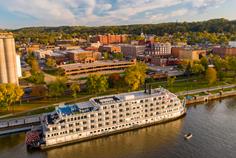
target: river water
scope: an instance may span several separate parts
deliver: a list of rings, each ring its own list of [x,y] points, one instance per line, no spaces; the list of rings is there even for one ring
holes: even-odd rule
[[[186,116],[175,121],[164,124],[157,125],[137,130],[98,139],[57,148],[44,151],[40,151],[28,152],[25,147],[24,142],[25,133],[23,133],[0,137],[0,158],[236,158],[236,97],[232,98],[228,98],[221,101],[217,100],[212,102],[190,106],[188,107],[188,111]],[[183,135],[190,132],[194,135],[191,140],[184,140]]]

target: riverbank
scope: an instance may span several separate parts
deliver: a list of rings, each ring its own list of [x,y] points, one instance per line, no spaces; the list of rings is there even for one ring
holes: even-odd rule
[[[229,91],[225,91],[227,92],[221,91],[217,93],[213,94],[209,92],[210,93],[205,95],[199,96],[195,96],[189,99],[187,99],[186,103],[187,105],[192,104],[203,102],[205,102],[213,100],[220,99],[233,96],[236,96],[236,90],[233,90]]]

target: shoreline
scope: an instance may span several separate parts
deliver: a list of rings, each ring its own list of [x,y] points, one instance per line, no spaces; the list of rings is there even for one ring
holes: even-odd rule
[[[33,125],[35,125],[40,124],[40,120],[41,116],[45,113],[41,113],[43,114],[27,116],[23,117],[14,118],[2,120],[0,120],[0,135],[4,135],[20,132],[29,130],[29,126],[31,128],[33,123]],[[199,96],[194,96],[194,94],[191,95],[193,95],[191,99],[187,99],[186,101],[186,105],[189,105],[204,102],[210,101],[218,99],[226,98],[227,97],[236,96],[236,90],[232,90],[230,91],[224,91],[226,92],[221,91],[217,93],[213,94],[210,93],[205,95]],[[195,90],[199,92],[200,89],[197,89]],[[205,90],[203,91],[203,90],[200,92],[206,92]],[[179,94],[178,97],[183,96]],[[197,94],[199,93],[195,93],[195,95]],[[183,93],[182,91],[181,93]]]
[[[186,105],[188,105],[198,103],[211,101],[215,100],[229,97],[236,96],[236,90],[231,91],[223,92],[222,91],[218,93],[214,94],[211,94],[211,93],[207,95],[199,96],[194,96],[193,99],[186,100]]]

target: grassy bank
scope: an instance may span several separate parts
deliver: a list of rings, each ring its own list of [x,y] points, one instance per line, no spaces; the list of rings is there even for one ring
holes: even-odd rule
[[[89,98],[98,96],[94,94],[82,93],[76,98],[71,97],[73,96],[65,96],[58,98],[50,98],[39,100],[27,102],[24,102],[20,104],[16,104],[12,107],[13,111],[9,111],[5,110],[0,112],[0,115],[12,114],[12,115],[8,117],[15,117],[31,115],[43,113],[53,111],[55,106],[56,106],[60,103],[65,102],[78,102],[87,101]],[[186,80],[185,79],[181,80],[175,82],[172,87],[167,87],[167,86],[166,82],[160,81],[156,81],[151,83],[153,88],[156,88],[161,86],[168,89],[172,92],[176,93],[177,92],[185,91],[210,87],[227,85],[235,83],[230,80],[231,82],[224,81],[220,81],[215,83],[214,84],[209,86],[207,81],[202,77],[196,76],[194,76]],[[118,90],[114,89],[109,89],[104,93],[98,95],[105,95],[119,93],[128,91],[128,87],[123,87]],[[218,91],[213,92],[211,93],[216,93],[220,91],[218,90]],[[200,94],[198,95],[202,95],[204,94]],[[227,91],[228,89],[224,90]]]

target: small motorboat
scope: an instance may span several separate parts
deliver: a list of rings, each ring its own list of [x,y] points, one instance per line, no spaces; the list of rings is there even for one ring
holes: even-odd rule
[[[184,135],[185,139],[189,139],[192,138],[192,133],[189,133]]]

